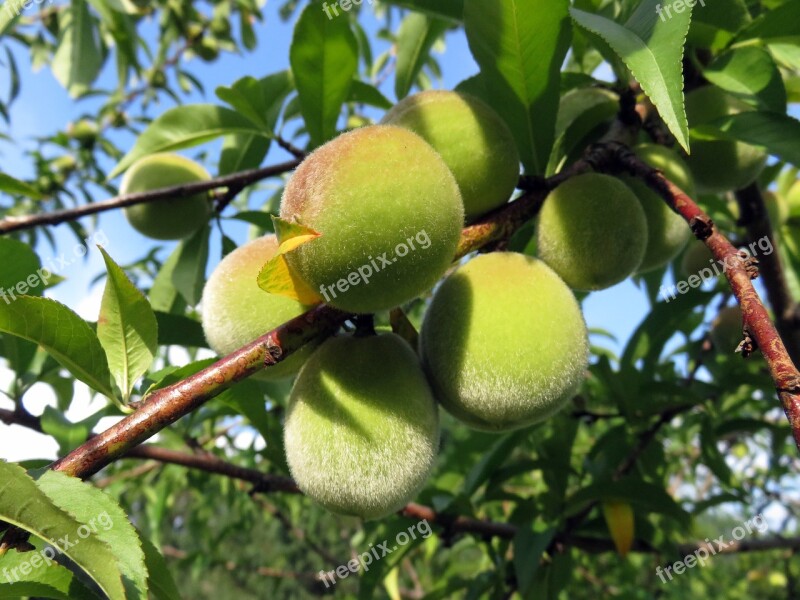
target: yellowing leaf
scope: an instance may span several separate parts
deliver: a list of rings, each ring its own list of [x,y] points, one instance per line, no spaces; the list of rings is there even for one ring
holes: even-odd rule
[[[628,554],[632,546],[634,538],[634,514],[631,505],[626,502],[618,501],[605,501],[602,506],[605,519],[613,541],[618,552],[623,558]]]
[[[261,270],[258,277],[258,284],[261,289],[269,293],[288,297],[307,305],[322,303],[322,298],[295,273],[290,268],[285,258],[285,254],[294,250],[302,245],[315,239],[321,235],[317,232],[300,224],[287,221],[278,217],[272,216],[274,227],[280,245],[277,253]]]

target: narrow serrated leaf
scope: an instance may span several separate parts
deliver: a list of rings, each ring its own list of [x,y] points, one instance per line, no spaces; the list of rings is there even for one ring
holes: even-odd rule
[[[90,576],[112,600],[124,600],[126,596],[120,570],[110,548],[99,538],[93,535],[82,537],[79,531],[83,523],[58,507],[53,502],[36,484],[20,466],[0,461],[0,519],[40,537],[58,550],[55,555],[65,554]]]
[[[560,88],[560,69],[569,47],[571,32],[567,0],[498,0],[488,3],[483,0],[465,0],[464,7],[465,30],[471,51],[481,68],[481,78],[490,93],[486,99],[508,124],[516,140],[522,162],[529,174],[544,174],[553,143]]]
[[[115,397],[111,384],[111,378],[106,355],[95,333],[84,320],[71,310],[59,302],[45,298],[22,296],[11,302],[0,302],[0,331],[26,339],[39,345],[77,378],[99,392],[111,398]]]
[[[51,500],[57,507],[73,516],[84,525],[80,532],[88,532],[92,536],[106,543],[111,550],[121,573],[127,600],[147,600],[147,574],[144,554],[138,534],[124,511],[112,497],[91,485],[78,479],[59,472],[50,470],[44,473],[36,482],[38,486]]]
[[[665,18],[662,0],[643,0],[624,25],[619,24],[609,18],[574,8],[570,8],[570,14],[577,24],[605,40],[623,61],[656,107],[665,123],[684,149],[689,150],[689,133],[683,98],[683,69],[682,62],[685,42],[691,21],[692,5],[687,4],[683,12],[674,12],[670,18]]]
[[[126,401],[129,397],[135,381],[148,370],[155,356],[158,345],[158,325],[153,311],[144,295],[133,285],[124,272],[113,260],[104,249],[100,247],[108,274],[97,325],[97,335],[107,355],[110,369]]]
[[[226,135],[238,133],[253,134],[262,131],[252,121],[239,113],[224,107],[207,104],[194,104],[172,108],[154,120],[138,137],[133,147],[114,168],[108,176],[109,180],[121,174],[137,160],[148,155],[160,152],[168,152],[195,146]]]
[[[312,3],[303,11],[295,29],[290,50],[290,62],[299,97],[302,114],[313,146],[317,146],[334,137],[337,123],[343,104],[348,98],[351,86],[358,67],[358,42],[350,27],[348,18],[329,18],[319,5]]]

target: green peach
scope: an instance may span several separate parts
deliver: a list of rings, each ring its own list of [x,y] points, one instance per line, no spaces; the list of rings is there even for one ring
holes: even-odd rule
[[[623,180],[639,198],[647,220],[648,232],[648,241],[646,251],[638,272],[650,271],[668,264],[686,245],[691,235],[691,231],[684,219],[670,208],[662,197],[639,178],[624,176]],[[634,149],[638,157],[651,166],[662,171],[666,177],[691,197],[695,196],[694,183],[689,169],[676,152],[663,146],[652,144],[642,144]]]
[[[695,241],[690,243],[681,260],[681,272],[684,277],[688,277],[697,274],[704,269],[713,267],[715,260],[712,253],[704,243],[699,241]]]
[[[434,465],[439,446],[439,424],[436,404],[416,355],[404,340],[393,334],[364,337],[337,336],[324,342],[303,367],[296,381],[290,397],[284,431],[286,454],[291,473],[302,491],[330,511],[374,520],[391,514],[413,499],[425,483]]]
[[[280,217],[311,228],[322,235],[286,255],[290,267],[331,305],[346,311],[368,313],[395,307],[418,296],[430,288],[444,273],[451,263],[459,240],[464,217],[462,201],[456,181],[439,155],[417,134],[396,126],[379,125],[366,127],[341,135],[318,149],[305,159],[287,184],[281,203]]]
[[[742,312],[739,306],[729,306],[722,309],[712,323],[710,334],[712,341],[717,352],[722,353],[732,353],[743,339],[743,317]]]
[[[558,411],[572,398],[584,379],[588,358],[587,331],[579,305],[568,286],[542,261],[516,253],[499,252],[478,256],[449,276],[437,290],[424,318],[420,339],[421,356],[438,400],[447,411],[470,426],[489,431],[503,431],[526,426],[544,420]]]
[[[305,312],[310,308],[284,296],[269,294],[258,287],[257,278],[261,268],[277,253],[278,243],[275,235],[267,235],[248,242],[227,255],[213,271],[204,288],[202,303],[202,323],[206,338],[211,348],[221,355],[230,354],[287,321]],[[315,344],[310,344],[283,361],[260,372],[255,376],[263,380],[273,380],[293,376],[311,353]]]
[[[472,220],[508,202],[518,182],[520,161],[513,136],[505,122],[490,106],[476,97],[456,92],[430,90],[407,97],[394,106],[383,118],[382,123],[397,125],[412,130],[428,142],[441,156],[454,175],[461,191],[467,221]]]
[[[645,213],[638,198],[626,185],[616,178],[596,173],[588,173],[571,178],[551,192],[541,209],[536,230],[539,256],[574,290],[588,291],[605,289],[628,278],[639,266],[644,258],[648,240],[648,226]]]
[[[691,140],[691,151],[687,162],[693,174],[698,190],[702,193],[717,193],[744,188],[755,180],[766,164],[767,156],[763,150],[742,142],[725,140]],[[709,123],[723,117],[754,109],[749,105],[714,86],[706,86],[690,92],[686,97],[686,110],[690,125],[693,127]]]
[[[129,206],[124,209],[125,217],[137,231],[150,238],[160,240],[173,240],[185,238],[191,235],[207,222],[212,209],[206,193],[190,196],[156,201]],[[158,153],[139,159],[126,171],[120,186],[120,194],[127,194],[152,191],[156,189],[209,180],[210,176],[202,166],[191,160],[180,155],[168,153]]]

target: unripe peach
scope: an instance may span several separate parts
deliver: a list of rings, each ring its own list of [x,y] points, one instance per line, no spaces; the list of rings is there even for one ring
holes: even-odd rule
[[[639,199],[647,220],[648,232],[648,241],[646,251],[638,272],[644,272],[664,266],[672,260],[685,246],[691,235],[690,228],[684,219],[670,208],[662,197],[639,178],[627,176],[622,179],[634,192]],[[637,156],[651,166],[662,171],[666,177],[691,197],[695,196],[694,183],[689,169],[680,157],[672,150],[663,146],[652,144],[643,144],[634,149]]]
[[[333,512],[370,519],[380,518],[398,510],[413,498],[424,485],[435,462],[439,441],[439,429],[437,407],[416,355],[404,340],[393,334],[364,337],[345,336],[329,339],[312,355],[299,374],[290,397],[284,431],[286,454],[291,472],[301,490],[313,499]]]
[[[145,236],[159,240],[174,240],[188,237],[207,222],[211,211],[211,206],[206,192],[195,195],[155,201],[133,205],[124,209],[125,216],[133,227]],[[202,166],[191,160],[177,154],[159,153],[140,158],[126,172],[120,186],[120,194],[147,192],[157,189],[209,180],[210,176]]]
[[[725,354],[734,352],[740,343],[744,339],[743,330],[743,316],[740,307],[738,306],[729,306],[722,309],[712,323],[712,327],[710,334],[714,347],[717,352]]]
[[[257,278],[260,270],[277,253],[278,243],[275,235],[267,235],[248,242],[227,255],[213,271],[204,288],[202,303],[202,324],[209,345],[220,355],[230,354],[278,326],[303,313],[309,308],[287,297],[268,293],[258,287]],[[310,344],[279,363],[259,372],[256,377],[265,380],[274,380],[294,375],[317,344]]]
[[[513,136],[505,122],[491,107],[476,97],[456,92],[431,90],[419,93],[402,100],[384,116],[382,123],[397,125],[412,130],[423,138],[440,154],[458,182],[465,208],[466,221],[470,221],[506,203],[515,189],[519,176],[519,157]]]
[[[699,241],[692,241],[681,259],[681,272],[684,277],[698,274],[701,270],[712,267],[716,263],[712,253],[704,243]]]
[[[620,179],[596,173],[588,173],[571,178],[551,192],[544,204],[537,223],[537,244],[539,256],[573,289],[587,291],[605,289],[628,278],[641,264],[647,245],[647,221],[639,199]]]
[[[583,381],[588,359],[587,331],[579,305],[567,285],[542,261],[516,253],[497,252],[478,256],[449,276],[437,290],[424,318],[420,339],[421,355],[438,400],[447,411],[472,427],[492,431],[504,431],[529,425],[547,418],[562,408],[572,397]]]
[[[333,306],[348,311],[366,313],[392,308],[412,299],[429,289],[444,273],[452,262],[463,224],[463,206],[456,181],[439,155],[418,135],[397,126],[380,125],[366,127],[341,135],[318,149],[305,159],[286,186],[281,205],[281,217],[313,229],[322,235],[285,255],[290,267],[314,290]]]
[[[725,140],[692,140],[691,145],[691,153],[687,160],[699,191],[705,193],[719,193],[743,188],[753,182],[761,172],[767,160],[767,154],[761,149],[741,142]],[[694,127],[709,123],[723,117],[747,111],[754,110],[749,105],[714,86],[706,86],[690,92],[686,97],[686,110],[690,125]]]

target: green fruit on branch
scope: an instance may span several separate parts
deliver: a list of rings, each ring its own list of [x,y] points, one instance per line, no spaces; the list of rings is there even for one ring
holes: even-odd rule
[[[744,339],[743,330],[743,313],[738,305],[723,308],[712,323],[710,334],[712,341],[717,352],[726,354],[734,352],[740,343]]]
[[[703,242],[697,241],[693,241],[689,245],[681,260],[681,272],[684,277],[688,277],[694,275],[707,268],[712,268],[716,262],[711,252]]]
[[[125,207],[125,216],[133,227],[145,236],[159,240],[174,240],[188,237],[206,223],[211,213],[211,206],[206,192],[190,196],[165,199]],[[128,169],[120,185],[120,194],[127,194],[152,191],[157,189],[209,180],[210,176],[202,166],[180,155],[160,152],[138,160]]]
[[[516,253],[497,252],[478,256],[449,276],[439,287],[425,316],[420,337],[421,355],[438,400],[447,411],[470,426],[489,431],[503,431],[526,426],[545,419],[560,410],[573,396],[583,381],[588,359],[587,329],[579,306],[568,286],[542,261]]]
[[[638,271],[644,272],[659,268],[669,263],[685,246],[691,235],[691,231],[685,220],[670,208],[663,198],[639,178],[626,176],[622,178],[639,199],[647,220],[648,234],[648,242],[644,257]],[[652,144],[644,144],[634,148],[637,156],[652,167],[661,170],[668,179],[691,197],[695,197],[694,185],[690,170],[676,152],[663,146]]]
[[[393,334],[364,337],[337,336],[324,342],[305,364],[296,381],[289,400],[284,432],[287,459],[293,477],[302,491],[326,508],[337,513],[375,519],[391,514],[413,499],[425,483],[435,462],[439,443],[439,424],[436,404],[415,353],[404,340]]]
[[[220,355],[230,354],[287,321],[307,311],[309,307],[284,296],[267,293],[258,286],[257,277],[263,266],[274,256],[278,249],[277,238],[273,235],[267,235],[248,242],[227,255],[213,271],[205,286],[202,301],[202,323],[205,335],[210,347]],[[255,376],[263,380],[275,380],[295,375],[317,344],[309,344],[282,361],[261,371]]]
[[[744,188],[755,180],[766,164],[767,154],[761,149],[741,142],[728,140],[691,140],[691,154],[686,161],[693,174],[698,190],[703,193],[717,193]],[[749,105],[714,86],[707,86],[690,92],[686,97],[686,110],[690,126],[695,127],[710,123],[721,118],[754,109]]]
[[[441,156],[454,175],[459,185],[464,203],[466,220],[470,221],[508,202],[518,182],[520,161],[513,136],[506,124],[494,110],[481,100],[472,96],[450,91],[426,91],[403,99],[385,115],[382,122],[399,126],[412,130],[428,142]]]
[[[588,173],[571,178],[551,192],[543,205],[537,224],[537,244],[539,255],[569,286],[576,290],[588,291],[605,289],[622,281],[635,272],[642,262],[648,244],[648,223],[641,203],[634,193],[621,180],[602,174]]]
[[[463,206],[456,181],[439,155],[418,135],[400,127],[380,125],[366,127],[344,134],[321,147],[307,157],[287,184],[282,200],[280,214],[283,219],[298,222],[322,235],[285,255],[289,266],[330,304],[345,311],[368,313],[395,307],[418,296],[430,288],[444,273],[451,263],[459,240],[463,221]]]
[[[79,142],[80,145],[85,148],[89,148],[94,145],[99,134],[99,130],[97,124],[87,119],[82,119],[69,125],[67,129],[67,133],[70,137]]]

